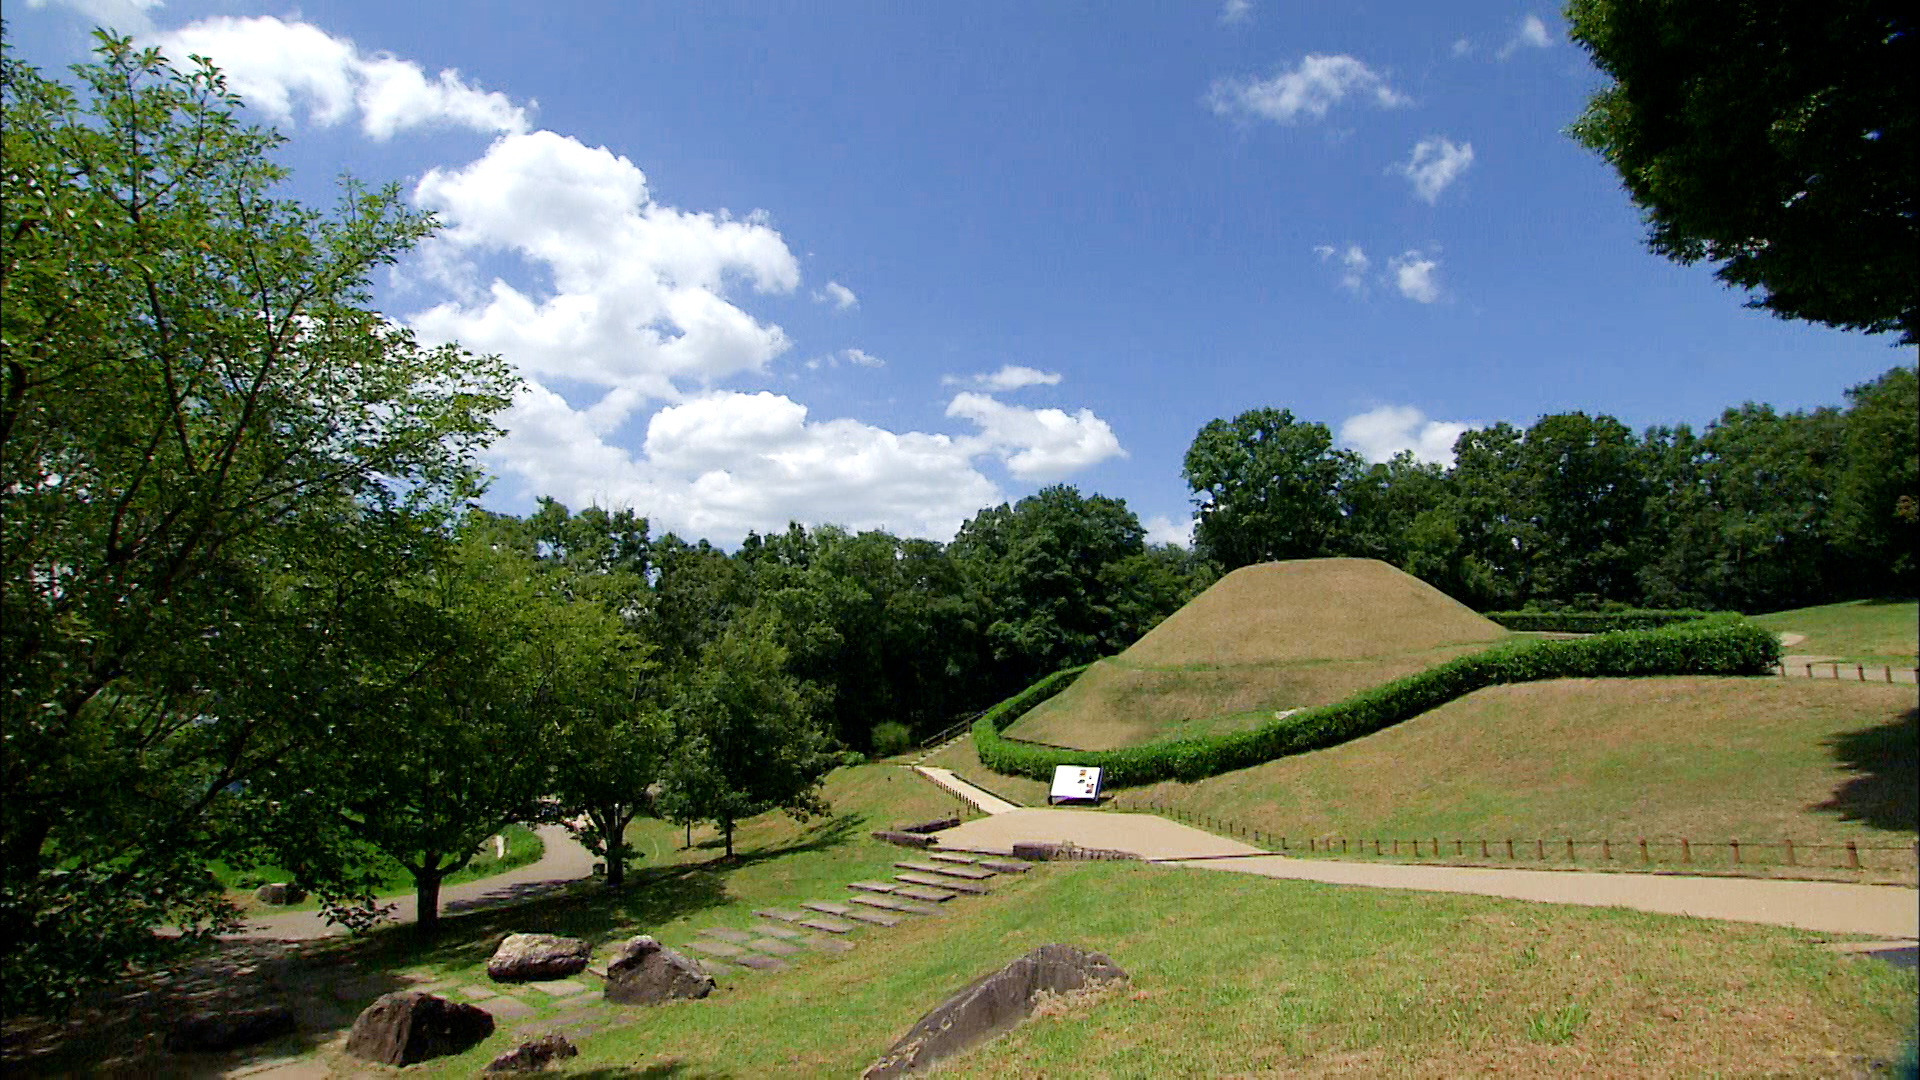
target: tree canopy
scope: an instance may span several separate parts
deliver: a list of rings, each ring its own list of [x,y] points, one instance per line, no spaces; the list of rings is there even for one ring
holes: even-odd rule
[[[1785,317],[1874,333],[1899,332],[1904,343],[1920,343],[1920,110],[1913,107],[1912,72],[1920,69],[1920,24],[1913,5],[1896,0],[1804,0],[1730,4],[1707,0],[1570,0],[1571,34],[1612,82],[1596,93],[1570,133],[1606,158],[1646,217],[1651,250],[1680,263],[1715,262],[1722,282],[1757,293],[1751,303]]]

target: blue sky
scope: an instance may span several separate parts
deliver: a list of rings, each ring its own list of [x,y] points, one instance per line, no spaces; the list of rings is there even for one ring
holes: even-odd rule
[[[6,12],[16,56],[51,72],[84,57],[96,21],[220,63],[259,119],[282,130],[298,197],[325,203],[339,174],[402,185],[412,203],[441,215],[444,233],[378,284],[380,307],[427,337],[504,355],[529,382],[489,460],[498,507],[524,511],[535,495],[632,507],[665,529],[726,544],[795,519],[946,539],[978,509],[1059,482],[1125,499],[1161,540],[1184,537],[1192,508],[1180,458],[1202,424],[1260,406],[1287,407],[1376,460],[1402,447],[1440,461],[1462,427],[1578,409],[1645,425],[1710,422],[1725,407],[1753,399],[1789,409],[1841,403],[1843,390],[1912,357],[1885,338],[1846,334],[1749,311],[1703,267],[1678,268],[1645,251],[1639,218],[1605,164],[1563,135],[1598,79],[1551,6],[1402,3],[975,4],[473,4],[31,0]]]

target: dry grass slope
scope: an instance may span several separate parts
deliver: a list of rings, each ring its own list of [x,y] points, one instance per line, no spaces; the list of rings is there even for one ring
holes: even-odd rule
[[[1122,653],[1089,669],[1073,686],[1011,726],[1011,737],[1094,751],[1170,738],[1216,734],[1259,725],[1277,710],[1325,704],[1503,640],[1508,632],[1420,580],[1377,560],[1343,558],[1290,561],[1245,567],[1229,574]]]

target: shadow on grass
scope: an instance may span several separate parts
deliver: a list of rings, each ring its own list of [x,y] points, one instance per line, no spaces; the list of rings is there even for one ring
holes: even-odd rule
[[[1840,785],[1829,800],[1814,808],[1835,813],[1843,820],[1862,823],[1878,829],[1911,832],[1920,827],[1920,790],[1916,790],[1916,774],[1920,772],[1920,709],[1910,709],[1900,718],[1881,725],[1838,735],[1826,741],[1835,759],[1854,775]]]

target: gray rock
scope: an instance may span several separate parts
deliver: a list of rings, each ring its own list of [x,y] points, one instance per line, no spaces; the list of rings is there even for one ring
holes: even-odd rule
[[[941,831],[959,826],[961,822],[959,818],[954,815],[949,817],[922,822],[897,826],[896,832],[923,834]]]
[[[585,969],[590,961],[591,948],[585,940],[548,934],[511,934],[501,943],[487,965],[488,977],[499,982],[544,981],[568,977]]]
[[[1061,993],[1127,980],[1129,976],[1104,955],[1066,945],[1046,944],[960,990],[927,1014],[862,1074],[863,1080],[876,1080],[924,1071],[937,1062],[1010,1029],[1031,1013],[1035,996],[1042,991]]]
[[[307,895],[305,890],[292,883],[269,883],[259,886],[254,893],[255,899],[263,903],[277,906],[295,904],[304,900]]]
[[[695,962],[661,945],[649,935],[639,935],[621,946],[618,955],[607,965],[605,1000],[622,1004],[653,1005],[674,999],[696,999],[706,997],[715,987],[714,978]]]
[[[177,1053],[219,1052],[252,1045],[295,1033],[296,1023],[292,1011],[284,1006],[267,1006],[218,1014],[197,1015],[175,1022],[168,1030],[164,1043],[166,1050]]]
[[[932,846],[934,838],[930,836],[912,832],[880,830],[871,833],[874,839],[895,844],[901,846],[922,849]]]
[[[535,1040],[524,1041],[519,1046],[496,1057],[483,1069],[484,1073],[533,1072],[541,1070],[554,1061],[578,1055],[578,1049],[562,1033],[554,1032]]]
[[[346,1046],[347,1053],[359,1059],[380,1064],[405,1066],[445,1055],[461,1053],[494,1033],[494,1018],[483,1009],[415,991],[396,991],[382,996],[360,1013],[352,1026]]]

